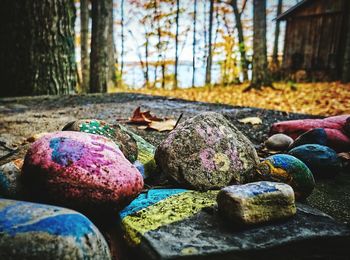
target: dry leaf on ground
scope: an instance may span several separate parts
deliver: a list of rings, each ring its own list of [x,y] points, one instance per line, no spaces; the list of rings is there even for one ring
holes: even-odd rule
[[[262,120],[258,117],[246,117],[246,118],[238,120],[240,122],[246,124],[250,124],[255,125],[262,124]]]

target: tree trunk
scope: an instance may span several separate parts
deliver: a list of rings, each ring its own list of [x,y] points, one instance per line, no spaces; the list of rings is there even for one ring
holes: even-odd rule
[[[278,20],[276,20],[275,31],[274,39],[273,52],[272,61],[274,66],[277,68],[279,67],[278,52],[279,39],[280,31],[280,21]],[[281,14],[282,10],[282,4],[283,0],[278,0],[277,12],[276,17],[277,17]]]
[[[266,0],[253,0],[253,29],[254,33],[253,38],[253,71],[252,80],[250,86],[245,90],[247,91],[254,88],[259,89],[264,86],[272,86],[271,80],[268,74],[267,58],[266,35]]]
[[[196,33],[197,15],[197,0],[194,0],[194,4],[193,7],[194,11],[193,24],[193,35],[192,52],[193,56],[192,63],[192,88],[195,87],[195,81],[196,63]]]
[[[345,51],[343,60],[342,73],[342,80],[345,84],[346,83],[350,82],[350,12],[348,11],[346,17],[345,15],[347,25],[346,26],[347,29],[345,33],[347,34],[346,39],[345,47]],[[346,5],[348,8],[349,4],[350,3],[345,3],[348,5]]]
[[[125,41],[124,28],[124,0],[121,0],[121,52],[120,69],[120,73],[119,78],[118,87],[121,87],[122,85],[122,81],[124,70],[124,62],[125,48],[125,44],[124,39]]]
[[[109,17],[108,4],[108,0],[92,0],[92,31],[91,42],[90,65],[90,93],[100,93],[107,92],[108,67],[107,50],[108,26]]]
[[[230,4],[233,9],[235,18],[236,26],[238,37],[239,49],[240,55],[240,59],[243,77],[243,81],[247,81],[248,79],[248,63],[246,55],[246,49],[245,45],[243,28],[241,20],[241,14],[238,9],[237,2],[237,0],[231,0]]]
[[[1,5],[0,16],[0,33],[7,38],[0,41],[0,78],[4,86],[1,87],[0,96],[15,96],[32,95],[55,94],[66,94],[71,93],[75,90],[77,75],[74,48],[74,32],[75,10],[74,1],[61,1],[57,0],[35,1],[4,0]]]
[[[89,0],[80,0],[80,7],[81,13],[80,11],[81,33],[81,68],[82,82],[81,86],[83,94],[84,93],[88,93],[89,91],[89,41],[88,37],[89,31]]]
[[[108,86],[115,87],[116,83],[115,65],[116,61],[115,57],[116,57],[115,53],[116,53],[115,49],[114,36],[114,18],[113,11],[114,7],[113,4],[113,0],[108,0],[109,2],[108,10],[110,14],[109,16],[108,27],[107,49],[108,61]],[[122,40],[123,42],[123,37],[124,35],[122,33]],[[122,23],[123,25],[123,20]]]
[[[176,0],[176,27],[175,44],[175,64],[174,81],[174,89],[177,89],[178,87],[178,58],[179,60],[178,53],[178,47],[179,39],[178,41],[179,31],[179,22],[180,4],[180,0]]]
[[[212,36],[213,20],[214,4],[214,0],[210,0],[210,4],[209,21],[209,26],[208,45],[208,54],[206,68],[205,84],[208,85],[212,84],[211,83],[211,77],[212,59]]]

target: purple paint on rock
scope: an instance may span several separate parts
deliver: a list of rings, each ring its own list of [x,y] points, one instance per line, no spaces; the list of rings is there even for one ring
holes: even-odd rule
[[[243,165],[239,157],[238,151],[236,147],[235,146],[231,146],[231,148],[224,153],[230,158],[231,164],[233,168],[239,170],[243,169]]]
[[[205,169],[209,171],[213,171],[214,170],[216,166],[215,165],[214,159],[215,151],[211,148],[207,148],[203,150],[202,150],[199,155],[201,160],[202,165]]]
[[[223,134],[221,131],[217,131],[215,130],[211,127],[207,126],[206,129],[204,129],[200,127],[196,127],[196,130],[199,135],[205,140],[208,145],[213,145],[217,143],[223,138]]]

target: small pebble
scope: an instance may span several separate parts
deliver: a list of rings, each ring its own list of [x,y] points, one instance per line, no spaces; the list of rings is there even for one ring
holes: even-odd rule
[[[290,137],[284,134],[275,134],[271,136],[265,141],[265,145],[268,149],[276,151],[283,151],[287,150],[289,146],[293,143],[293,139]]]

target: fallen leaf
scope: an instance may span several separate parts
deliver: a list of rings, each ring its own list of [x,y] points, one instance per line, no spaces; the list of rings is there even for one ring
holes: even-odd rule
[[[262,120],[258,117],[246,117],[246,118],[238,120],[240,122],[246,124],[250,124],[255,125],[262,124]]]
[[[141,112],[141,108],[139,107],[137,107],[134,111],[132,116],[133,117],[129,118],[128,123],[143,124],[147,125],[153,121],[161,121],[162,119],[155,116],[151,115],[150,111]]]
[[[23,165],[24,161],[23,159],[17,159],[13,161],[13,162],[18,169],[21,169]]]
[[[168,120],[162,121],[152,121],[148,126],[148,128],[156,130],[160,132],[166,131],[170,131],[174,129],[176,125],[177,121],[178,120],[169,119]]]

